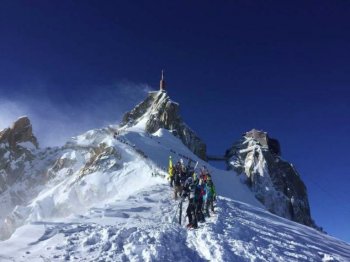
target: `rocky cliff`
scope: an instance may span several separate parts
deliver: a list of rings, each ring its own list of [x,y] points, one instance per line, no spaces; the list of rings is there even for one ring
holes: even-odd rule
[[[150,133],[154,133],[161,128],[171,130],[173,134],[179,138],[191,151],[202,159],[206,160],[206,145],[183,121],[179,112],[179,104],[171,100],[165,91],[160,91],[158,92],[150,92],[147,98],[132,110],[124,115],[121,126],[128,126],[140,124],[144,124],[145,130]]]
[[[267,207],[270,212],[308,226],[317,227],[311,217],[309,204],[306,187],[293,165],[281,158],[281,151],[279,141],[269,137],[267,133],[253,129],[247,133],[226,152],[226,157],[228,160],[228,168],[234,170],[245,177],[247,184],[251,187],[257,198],[261,202]]]
[[[36,138],[33,134],[32,130],[32,126],[28,117],[24,116],[18,119],[13,123],[12,127],[4,129],[5,130],[0,131],[0,143],[7,143],[9,146],[11,150],[15,152],[18,148],[18,145],[21,143],[29,142],[33,144],[37,149],[39,145]]]

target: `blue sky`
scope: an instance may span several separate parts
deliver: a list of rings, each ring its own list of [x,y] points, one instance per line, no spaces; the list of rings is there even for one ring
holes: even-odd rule
[[[283,1],[244,1],[203,1],[83,1],[3,1],[0,12],[0,127],[4,127],[19,115],[27,114],[33,119],[34,127],[44,146],[62,142],[68,137],[88,129],[117,122],[123,113],[141,100],[149,89],[158,88],[160,69],[165,68],[170,97],[181,104],[182,118],[207,142],[209,154],[221,154],[246,131],[254,128],[263,129],[281,142],[283,157],[293,163],[307,186],[312,214],[317,223],[331,234],[350,242],[350,208],[348,190],[350,183],[349,151],[350,145],[350,65],[350,3],[346,1],[294,1],[288,4]]]

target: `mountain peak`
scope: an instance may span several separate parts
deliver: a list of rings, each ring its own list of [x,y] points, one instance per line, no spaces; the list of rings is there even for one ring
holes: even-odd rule
[[[161,128],[164,128],[170,130],[174,136],[178,137],[191,151],[202,159],[206,159],[206,144],[185,124],[180,115],[180,108],[179,104],[171,100],[165,90],[159,90],[161,91],[149,92],[149,93],[147,98],[133,109],[125,114],[122,121],[121,126],[138,126],[143,128],[147,133],[153,133],[157,131]]]
[[[277,139],[270,138],[266,132],[259,130],[253,129],[243,134],[243,138],[234,144],[230,149],[226,151],[226,159],[228,159],[228,169],[232,169],[238,173],[244,175],[247,183],[250,186],[256,197],[270,212],[308,226],[318,228],[311,217],[309,204],[306,187],[298,173],[295,169],[292,164],[282,159],[281,154],[280,144]]]
[[[281,155],[281,150],[279,141],[270,137],[269,137],[268,133],[261,130],[253,129],[244,134],[243,136],[247,138],[251,138],[256,140],[257,141],[261,144],[261,146],[268,148],[272,153],[277,155]]]
[[[0,143],[8,143],[12,151],[16,151],[17,145],[21,143],[24,143],[29,142],[35,146],[37,149],[39,146],[37,139],[34,135],[32,130],[32,126],[30,120],[27,116],[22,116],[15,121],[10,128],[5,128],[4,130],[0,131]]]

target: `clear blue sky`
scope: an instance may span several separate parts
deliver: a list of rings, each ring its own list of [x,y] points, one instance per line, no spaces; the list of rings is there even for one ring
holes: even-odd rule
[[[170,96],[181,104],[183,118],[208,144],[208,151],[213,154],[221,154],[244,132],[253,128],[262,129],[280,141],[284,158],[293,162],[307,186],[313,218],[331,234],[350,242],[350,205],[349,201],[350,171],[350,2],[346,1],[237,1],[8,1],[1,2],[0,15],[0,100],[21,104],[19,112],[50,104],[54,110],[70,116],[78,122],[82,113],[89,123],[88,127],[119,119],[121,111],[126,110],[143,97],[138,92],[142,86],[158,87],[160,69],[165,68]],[[119,91],[127,82],[130,90]],[[3,106],[1,114],[6,111],[14,111]],[[48,119],[40,108],[44,120]],[[133,95],[128,101],[128,91]],[[75,124],[81,128],[86,126]]]

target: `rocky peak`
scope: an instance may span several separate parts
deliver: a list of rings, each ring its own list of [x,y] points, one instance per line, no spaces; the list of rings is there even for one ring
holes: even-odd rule
[[[153,133],[162,128],[168,129],[184,143],[191,151],[202,159],[206,159],[206,145],[183,121],[180,115],[179,104],[171,100],[170,98],[164,90],[156,92],[149,92],[148,97],[132,110],[124,115],[121,126],[130,126],[145,123],[144,127],[147,132]]]
[[[255,140],[260,143],[261,146],[264,147],[268,148],[270,152],[277,155],[281,155],[281,151],[279,141],[268,136],[267,132],[262,131],[254,129],[250,130],[252,131],[247,132],[243,135],[244,137],[251,138]]]
[[[38,143],[36,138],[32,132],[32,126],[28,117],[21,117],[13,123],[11,127],[0,131],[0,193],[7,189],[8,186],[10,186],[24,174],[26,168],[28,169],[32,160],[36,157],[33,152],[33,149],[38,148]]]
[[[311,217],[309,204],[306,186],[292,164],[282,159],[279,141],[269,137],[266,132],[254,129],[242,135],[244,137],[234,144],[226,153],[228,169],[232,169],[245,177],[247,183],[255,194],[257,199],[265,205],[270,212],[308,226],[317,227]]]
[[[19,143],[28,142],[32,143],[37,149],[39,146],[36,137],[33,135],[31,122],[30,121],[28,117],[24,116],[16,120],[10,128],[7,128],[1,131],[0,132],[0,143],[8,143],[9,146],[11,151],[15,151],[17,150],[17,146]]]

